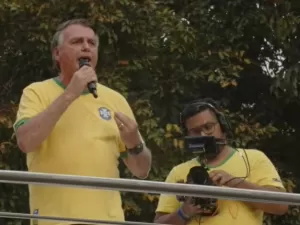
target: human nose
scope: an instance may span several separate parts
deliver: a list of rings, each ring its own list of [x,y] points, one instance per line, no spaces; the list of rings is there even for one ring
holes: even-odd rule
[[[85,51],[90,51],[90,46],[88,42],[86,41],[84,41],[82,45],[82,50]]]

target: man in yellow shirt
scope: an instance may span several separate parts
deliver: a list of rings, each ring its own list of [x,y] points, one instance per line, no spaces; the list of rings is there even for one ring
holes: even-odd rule
[[[253,149],[235,149],[227,145],[226,139],[230,133],[230,125],[216,103],[210,99],[205,99],[192,102],[183,111],[181,115],[181,125],[185,134],[189,136],[213,136],[221,143],[223,139],[223,145],[219,145],[216,153],[207,157],[205,153],[191,160],[178,165],[173,168],[166,179],[166,182],[173,183],[184,181],[187,182],[187,176],[192,168],[197,169],[200,165],[208,167],[209,178],[214,185],[256,190],[285,191],[284,187],[276,170],[271,162],[263,152]],[[173,195],[161,194],[156,211],[155,223],[183,225],[184,224],[197,225],[201,224],[208,225],[261,225],[263,222],[263,213],[282,215],[288,210],[288,206],[277,204],[258,203],[229,200],[217,200],[216,209],[211,214],[207,215],[208,211],[203,208],[203,205],[194,205],[191,198],[181,199]]]
[[[120,156],[135,177],[147,178],[151,165],[151,154],[140,135],[134,115],[125,98],[117,92],[99,83],[94,83],[98,99],[88,92],[87,85],[98,80],[94,69],[97,63],[99,39],[87,21],[82,19],[74,19],[61,24],[54,35],[52,43],[52,53],[53,59],[59,71],[59,75],[54,78],[31,84],[23,90],[16,121],[14,125],[18,144],[21,150],[27,154],[27,164],[29,172],[38,172],[114,178],[119,178],[118,160]],[[120,193],[116,191],[88,189],[71,187],[61,187],[29,185],[30,197],[30,207],[31,213],[38,215],[100,220],[124,221],[124,216],[121,201]],[[31,223],[37,225],[62,225],[71,223],[55,222],[46,222],[39,219]],[[87,65],[79,65],[79,61],[84,59]]]

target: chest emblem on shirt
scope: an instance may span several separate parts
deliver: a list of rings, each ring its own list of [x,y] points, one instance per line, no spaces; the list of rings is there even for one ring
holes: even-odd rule
[[[104,107],[101,107],[98,109],[100,117],[105,120],[110,120],[111,118],[111,114],[110,110]]]

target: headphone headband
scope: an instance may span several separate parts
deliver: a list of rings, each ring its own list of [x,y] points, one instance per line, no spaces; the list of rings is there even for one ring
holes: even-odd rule
[[[184,121],[183,117],[185,113],[189,108],[194,107],[198,107],[197,112],[201,107],[205,106],[213,110],[216,114],[221,112],[218,111],[220,110],[217,110],[215,106],[212,104],[208,102],[199,100],[195,100],[187,104],[180,114],[180,124],[183,124],[184,123],[186,119]]]

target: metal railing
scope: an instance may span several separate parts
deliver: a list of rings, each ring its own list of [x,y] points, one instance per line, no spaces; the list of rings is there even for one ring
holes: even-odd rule
[[[163,193],[167,194],[200,197],[207,197],[221,199],[227,199],[253,202],[278,203],[292,205],[300,205],[300,195],[298,194],[270,191],[243,189],[225,187],[221,187],[201,185],[197,185],[174,183],[170,183],[150,181],[130,179],[120,179],[108,178],[90,177],[70,175],[51,174],[45,173],[37,173],[29,172],[0,170],[0,182],[4,183],[25,184],[50,185],[59,186],[72,186],[86,188],[102,189],[122,191],[145,193],[145,192],[158,194]]]
[[[225,187],[221,187],[201,185],[196,185],[176,183],[170,183],[131,179],[123,179],[105,178],[67,175],[18,171],[0,170],[0,183],[27,184],[61,186],[71,186],[79,188],[84,188],[101,189],[122,191],[142,193],[168,194],[175,195],[199,197],[205,197],[221,199],[228,199],[232,200],[253,202],[276,203],[291,205],[300,205],[300,194],[277,192],[273,191],[251,190]],[[135,222],[131,222],[127,221],[123,222],[115,221],[93,220],[73,218],[68,218],[45,216],[18,213],[4,212],[0,212],[0,217],[26,219],[34,219],[56,221],[61,221],[86,224],[109,224],[132,225],[153,225],[153,223]]]
[[[105,225],[103,224],[120,225],[158,225],[158,224],[142,222],[122,221],[115,221],[95,220],[85,219],[73,218],[59,217],[47,216],[43,216],[27,214],[19,213],[4,212],[0,212],[0,218],[5,218],[24,219],[30,219],[35,220],[33,219],[39,220],[50,221],[63,222],[67,222],[85,224],[100,224]],[[165,224],[161,224],[159,225],[163,225]]]

